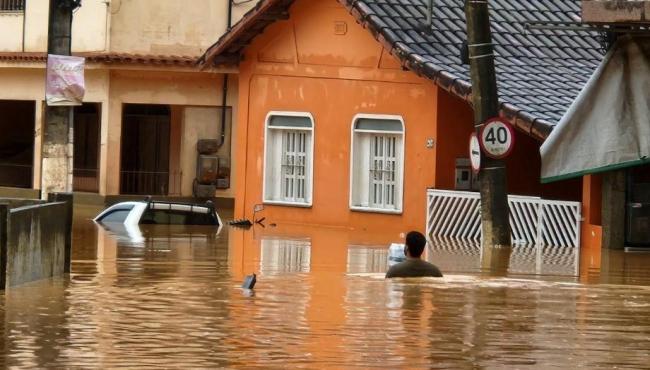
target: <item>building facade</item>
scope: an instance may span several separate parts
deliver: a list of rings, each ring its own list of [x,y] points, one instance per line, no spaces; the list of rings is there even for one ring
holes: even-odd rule
[[[86,93],[83,106],[75,108],[74,129],[75,135],[74,190],[103,196],[133,195],[192,196],[197,167],[196,142],[200,139],[218,139],[221,144],[217,153],[222,181],[216,197],[233,197],[231,168],[236,164],[231,152],[230,132],[234,129],[237,109],[237,79],[232,68],[213,68],[201,71],[196,68],[195,61],[212,42],[227,30],[229,13],[235,22],[254,2],[238,5],[225,0],[214,1],[144,0],[84,0],[74,14],[72,44],[73,54],[86,57]],[[36,194],[40,186],[40,164],[44,106],[45,70],[49,0],[1,0],[0,6],[0,128],[7,133],[0,141],[0,186],[6,194]],[[224,88],[224,76],[231,78],[229,86]]]
[[[362,232],[395,232],[423,228],[426,221],[427,189],[471,190],[477,188],[468,169],[468,142],[474,127],[467,70],[460,62],[461,35],[464,30],[462,1],[436,8],[440,17],[458,16],[442,26],[452,25],[450,29],[423,32],[418,24],[425,20],[426,1],[417,2],[413,7],[395,3],[380,11],[378,1],[298,0],[294,1],[266,0],[261,2],[210,49],[202,59],[206,65],[223,65],[234,60],[239,70],[239,105],[236,156],[238,160],[235,217],[249,217],[260,204],[264,204],[266,221],[276,223],[300,223],[350,228]],[[530,102],[537,95],[553,95],[555,91],[543,85],[545,76],[558,71],[536,71],[531,62],[532,74],[521,68],[506,76],[515,85],[525,74],[530,80],[523,89],[500,90],[512,104],[502,104],[502,115],[518,127],[516,149],[508,160],[510,193],[573,200],[580,199],[580,181],[544,186],[539,183],[540,160],[538,151],[541,140],[552,128],[550,120],[561,114],[556,107],[532,114],[539,107]],[[509,50],[509,66],[526,57],[518,46],[505,43],[503,51]],[[547,51],[551,60],[559,47],[551,43]],[[523,25],[504,20],[523,32]],[[567,94],[578,94],[575,86]],[[590,64],[583,79],[588,79]],[[514,102],[527,108],[516,108]],[[552,17],[551,11],[541,15]]]

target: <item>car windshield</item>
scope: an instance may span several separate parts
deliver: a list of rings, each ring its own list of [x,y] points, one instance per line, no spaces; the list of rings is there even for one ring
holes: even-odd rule
[[[130,212],[133,208],[133,206],[122,206],[111,210],[101,217],[98,221],[105,223],[124,223]]]

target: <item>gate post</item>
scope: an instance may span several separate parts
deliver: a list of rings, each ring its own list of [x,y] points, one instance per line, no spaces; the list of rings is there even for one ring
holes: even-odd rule
[[[71,273],[71,259],[72,237],[73,208],[73,199],[74,197],[72,193],[48,193],[48,202],[62,202],[66,204],[66,213],[65,248],[65,258],[64,273]]]
[[[540,201],[538,204],[538,212],[537,231],[535,243],[536,253],[536,272],[541,275],[542,263],[542,252],[543,244],[544,226],[545,210],[546,208],[543,202]]]

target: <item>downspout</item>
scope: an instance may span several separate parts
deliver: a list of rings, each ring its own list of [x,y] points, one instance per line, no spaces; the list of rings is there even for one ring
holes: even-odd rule
[[[219,146],[220,148],[225,143],[226,137],[226,118],[227,114],[226,110],[228,91],[228,86],[229,78],[228,74],[224,73],[222,89],[222,101],[221,124],[221,134]],[[228,0],[227,23],[227,28],[226,32],[230,31],[232,27],[232,12],[233,4],[232,0]]]
[[[27,6],[27,2],[25,2],[23,8],[23,15],[22,34],[22,52],[25,52],[26,48],[26,44],[25,46],[26,40],[26,34],[25,36],[26,28]]]

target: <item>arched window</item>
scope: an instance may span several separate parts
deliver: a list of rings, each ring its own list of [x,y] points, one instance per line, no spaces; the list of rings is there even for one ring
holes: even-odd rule
[[[370,115],[358,115],[353,119],[352,137],[350,208],[354,210],[398,213],[402,213],[404,134],[404,124],[402,118],[398,116]]]
[[[271,112],[268,116],[266,121],[264,187],[264,202],[279,204],[305,206],[311,206],[312,202],[313,170],[313,130],[314,122],[312,116],[308,113],[282,112]]]

